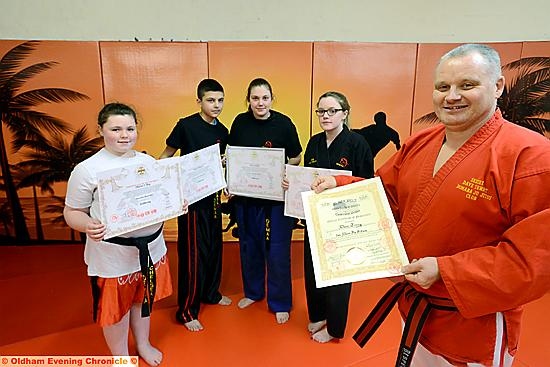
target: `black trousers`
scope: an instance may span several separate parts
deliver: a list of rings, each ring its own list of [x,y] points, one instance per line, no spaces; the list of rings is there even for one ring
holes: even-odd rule
[[[222,264],[222,250],[223,246],[221,214],[214,205],[210,208],[204,208],[190,209],[188,214],[178,217],[178,308],[176,317],[179,322],[188,322],[198,318],[200,303],[217,304],[222,298],[219,288],[221,280]]]
[[[347,322],[349,303],[352,287],[351,283],[320,288],[316,287],[315,279],[310,246],[309,239],[305,230],[304,235],[304,274],[306,295],[308,312],[310,322],[317,322],[327,320],[327,331],[333,337],[342,339],[344,335]]]

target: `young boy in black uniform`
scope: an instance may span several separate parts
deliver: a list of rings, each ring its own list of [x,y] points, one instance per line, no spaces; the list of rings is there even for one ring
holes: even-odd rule
[[[178,309],[176,313],[176,320],[185,325],[189,331],[199,331],[204,328],[198,319],[200,303],[227,305],[231,304],[231,299],[221,294],[219,290],[222,266],[222,227],[220,205],[220,198],[221,192],[217,192],[189,206],[189,213],[178,217]],[[219,143],[221,153],[224,154],[227,143],[228,130],[217,118],[222,111],[224,100],[224,90],[220,83],[212,79],[204,79],[197,86],[197,102],[200,108],[199,112],[179,120],[166,140],[166,147],[159,158],[172,157],[178,149],[182,156],[214,144]]]

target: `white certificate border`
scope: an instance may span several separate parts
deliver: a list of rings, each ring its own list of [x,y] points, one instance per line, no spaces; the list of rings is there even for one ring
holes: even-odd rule
[[[188,201],[188,205],[193,204],[227,187],[227,184],[225,180],[221,159],[218,159],[215,163],[214,167],[218,173],[217,178],[221,179],[221,182],[216,182],[217,185],[212,186],[209,190],[206,190],[196,197],[192,199],[186,198],[184,193],[184,198]],[[211,154],[218,157],[221,157],[220,151],[220,147],[219,143],[217,143],[212,145],[193,152],[187,154],[178,158],[180,159],[181,170],[184,170],[183,166],[188,163],[188,160],[192,162],[192,157],[198,154]],[[182,188],[186,181],[186,177],[182,175]],[[217,153],[211,152],[209,151],[214,149]],[[184,168],[188,170],[188,167]]]
[[[231,151],[241,150],[242,151],[260,151],[264,152],[268,150],[274,153],[279,152],[281,161],[280,162],[280,178],[279,182],[281,183],[284,176],[285,156],[285,152],[284,148],[276,148],[254,147],[232,146],[228,145],[226,149],[227,165],[226,163],[227,177],[227,191],[232,195],[263,199],[278,201],[284,201],[284,191],[281,186],[280,194],[276,195],[264,194],[256,192],[252,192],[236,190],[231,187],[234,180],[234,174],[231,172],[237,172],[235,163],[231,155]],[[266,169],[271,170],[274,168],[272,167],[266,167]]]
[[[289,189],[285,191],[284,202],[284,215],[300,219],[305,219],[305,215],[303,211],[303,204],[302,207],[302,212],[298,213],[290,210],[291,206],[289,203],[289,193],[292,189],[292,181],[289,179],[293,176],[287,172],[292,171],[299,175],[301,170],[303,175],[309,172],[313,173],[311,177],[315,178],[314,172],[320,172],[319,176],[328,175],[340,175],[351,176],[353,171],[345,170],[340,170],[323,168],[311,167],[305,167],[286,164],[285,167],[287,179],[289,180]],[[299,199],[302,204],[302,198],[300,194]]]
[[[176,198],[177,209],[168,212],[159,210],[159,214],[153,216],[146,221],[141,221],[131,225],[118,226],[116,230],[112,229],[109,225],[110,221],[107,219],[106,208],[107,196],[107,191],[106,187],[111,184],[115,176],[119,175],[121,170],[118,168],[118,174],[114,174],[110,178],[98,179],[98,183],[97,187],[99,199],[100,220],[106,225],[106,234],[104,240],[141,229],[176,217],[183,214],[183,202],[184,200],[181,185],[181,179],[179,167],[179,157],[174,157],[161,160],[158,160],[136,164],[129,166],[123,168],[129,170],[137,169],[144,166],[151,168],[155,165],[165,166],[166,171],[172,171],[175,173],[177,190],[178,195]],[[112,171],[117,172],[113,168],[104,172]]]

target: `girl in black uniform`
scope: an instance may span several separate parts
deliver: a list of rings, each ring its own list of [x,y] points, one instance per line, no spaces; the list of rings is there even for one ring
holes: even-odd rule
[[[277,322],[282,324],[288,321],[292,302],[292,293],[290,259],[290,247],[293,222],[291,218],[284,216],[284,202],[244,197],[237,197],[235,202],[239,235],[241,265],[244,293],[244,298],[239,301],[238,306],[243,309],[264,298],[266,293],[266,274],[267,276],[267,302],[270,310],[275,313]],[[277,148],[284,148],[288,164],[300,164],[302,150],[295,126],[289,117],[271,109],[273,99],[271,86],[265,79],[257,78],[250,83],[247,94],[248,110],[236,117],[231,127],[228,144],[234,146]]]
[[[304,166],[310,167],[351,170],[353,175],[365,178],[370,178],[374,176],[373,159],[370,148],[362,136],[349,130],[347,124],[350,111],[350,106],[345,96],[339,92],[329,91],[319,97],[316,113],[319,118],[319,124],[324,131],[311,137],[306,148]],[[304,239],[304,273],[308,312],[310,322],[307,328],[315,341],[322,343],[343,337],[347,321],[348,308],[351,290],[351,283],[320,288],[316,287],[309,240],[306,231]]]

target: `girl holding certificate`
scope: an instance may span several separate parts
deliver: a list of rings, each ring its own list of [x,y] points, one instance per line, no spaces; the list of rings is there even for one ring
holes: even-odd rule
[[[287,322],[292,304],[292,293],[290,259],[290,246],[292,234],[293,222],[291,218],[284,216],[284,202],[248,197],[235,197],[236,214],[239,233],[240,251],[244,296],[237,305],[242,309],[264,298],[266,294],[266,274],[267,276],[267,301],[269,309],[275,313],[276,321],[281,324]],[[290,118],[272,109],[273,97],[271,85],[266,79],[258,78],[250,82],[247,93],[248,111],[240,114],[235,118],[230,131],[228,144],[233,146],[277,148],[284,148],[288,164],[299,165],[302,151],[296,128]]]
[[[144,162],[155,161],[151,156],[132,150],[137,138],[137,121],[135,111],[128,106],[118,103],[111,103],[104,106],[98,117],[99,133],[104,139],[105,146],[94,155],[76,165],[68,182],[64,213],[65,220],[70,227],[87,235],[84,255],[92,285],[94,319],[102,328],[107,345],[113,355],[128,355],[128,333],[131,328],[139,355],[151,366],[158,366],[162,360],[162,353],[149,343],[150,315],[153,302],[171,295],[172,288],[165,243],[162,232],[162,223],[156,224],[127,233],[124,237],[116,237],[105,240],[106,226],[99,221],[100,205],[97,188],[98,184],[96,173],[104,170],[123,167]]]
[[[374,175],[372,154],[367,142],[362,136],[349,130],[348,125],[350,106],[345,96],[339,92],[329,91],[319,97],[316,112],[322,132],[311,137],[307,145],[304,157],[304,166],[309,167],[323,168],[352,171],[352,175],[370,179]],[[314,272],[309,241],[306,230],[304,237],[304,273],[308,312],[310,322],[307,328],[316,342],[325,343],[333,339],[340,339],[344,336],[347,320],[348,307],[351,291],[351,283],[320,288],[316,287]]]

